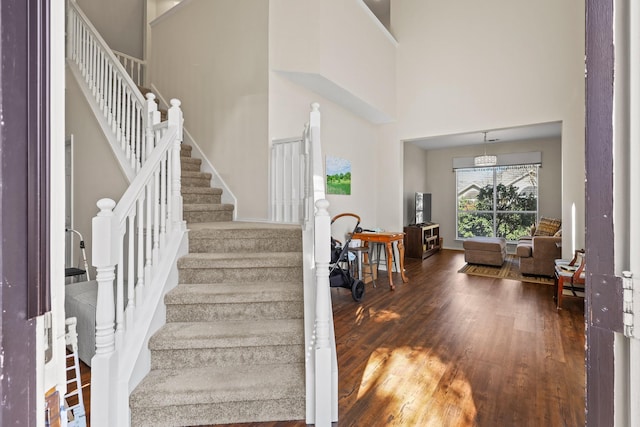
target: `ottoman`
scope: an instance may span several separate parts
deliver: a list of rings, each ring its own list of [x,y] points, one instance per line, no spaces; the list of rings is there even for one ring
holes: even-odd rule
[[[464,241],[463,246],[465,253],[465,261],[468,263],[485,265],[500,266],[504,263],[506,256],[506,239],[502,237],[474,237]]]

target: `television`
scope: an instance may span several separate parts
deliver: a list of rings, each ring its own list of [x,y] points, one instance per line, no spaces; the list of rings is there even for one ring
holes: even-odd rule
[[[431,193],[415,192],[415,224],[423,224],[431,222]]]

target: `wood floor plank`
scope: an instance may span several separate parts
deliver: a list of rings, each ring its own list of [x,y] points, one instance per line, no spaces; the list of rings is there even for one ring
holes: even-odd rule
[[[551,286],[467,275],[457,272],[464,264],[463,252],[444,250],[424,260],[406,259],[405,266],[409,283],[402,283],[400,276],[394,272],[395,291],[388,290],[386,273],[381,272],[377,288],[368,283],[362,303],[353,302],[348,289],[331,288],[339,368],[339,426],[413,426],[440,427],[579,426],[584,425],[585,372],[584,363],[584,301],[577,298],[564,298],[562,310],[556,311]],[[304,420],[289,422],[234,424],[234,427],[290,427],[305,426]]]

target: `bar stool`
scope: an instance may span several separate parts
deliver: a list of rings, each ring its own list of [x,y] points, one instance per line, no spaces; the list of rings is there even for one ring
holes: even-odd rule
[[[380,253],[381,249],[385,256],[385,262],[387,255],[386,248],[384,243],[374,242],[370,242],[373,244],[372,253],[375,247],[376,257],[376,263],[379,268],[381,258]],[[395,255],[395,245],[392,248],[392,265],[396,272],[400,272],[400,270],[396,262],[397,262]]]
[[[355,273],[356,277],[364,282],[365,280],[365,274],[369,274],[372,280],[373,286],[376,287],[375,278],[373,269],[373,265],[371,255],[371,250],[369,246],[358,246],[356,247],[349,247],[349,252],[353,253],[356,257],[356,261],[355,266],[357,271]],[[364,271],[363,264],[364,254],[367,254],[367,258],[369,267],[369,272]]]

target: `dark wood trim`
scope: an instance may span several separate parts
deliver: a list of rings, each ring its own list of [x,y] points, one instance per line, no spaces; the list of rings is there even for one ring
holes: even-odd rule
[[[49,105],[50,73],[49,0],[28,0],[28,82],[27,99],[28,119],[27,154],[28,186],[27,192],[28,204],[27,210],[28,226],[27,234],[28,266],[28,317],[39,316],[50,310],[50,272],[49,259],[50,221],[49,204],[50,122]]]
[[[586,196],[585,201],[586,223],[586,253],[588,264],[586,307],[587,334],[586,339],[586,372],[587,390],[586,401],[587,415],[586,422],[587,426],[599,427],[614,426],[614,331],[621,330],[621,311],[620,282],[614,275],[613,179],[613,79],[614,61],[613,38],[613,0],[587,0],[586,5],[586,158]]]
[[[28,166],[30,133],[29,124],[31,119],[29,107],[40,109],[37,103],[40,97],[31,98],[34,88],[32,72],[43,62],[43,57],[30,57],[29,42],[34,35],[29,32],[34,29],[32,20],[35,3],[22,0],[3,0],[0,4],[0,38],[2,57],[0,68],[0,107],[3,115],[0,130],[0,234],[1,240],[0,263],[0,351],[3,356],[3,362],[0,366],[0,397],[2,404],[0,411],[0,425],[25,426],[36,425],[36,322],[28,314],[30,256],[27,246],[29,223],[27,218],[28,206]]]

